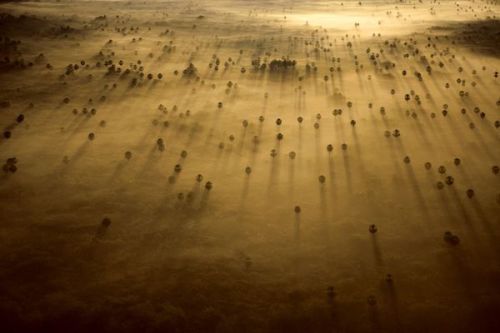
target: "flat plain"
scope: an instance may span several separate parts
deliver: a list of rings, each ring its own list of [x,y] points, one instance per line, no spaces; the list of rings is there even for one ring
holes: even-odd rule
[[[499,179],[500,81],[500,7],[498,1],[251,1],[235,0],[175,1],[49,1],[0,3],[0,159],[0,330],[7,332],[500,332],[500,195]]]

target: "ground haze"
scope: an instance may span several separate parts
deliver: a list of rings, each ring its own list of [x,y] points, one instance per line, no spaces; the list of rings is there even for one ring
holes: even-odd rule
[[[72,1],[0,2],[0,158],[3,168],[0,181],[0,331],[13,332],[500,332],[500,201],[499,173],[500,87],[500,7],[497,1],[249,1],[237,0],[175,1]]]

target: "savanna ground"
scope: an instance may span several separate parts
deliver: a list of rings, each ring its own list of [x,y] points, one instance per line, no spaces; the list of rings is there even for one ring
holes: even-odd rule
[[[500,331],[500,255],[499,121],[500,7],[496,1],[250,1],[237,0],[175,1],[158,2],[72,1],[4,2],[0,6],[0,156],[3,167],[0,184],[0,330],[4,332],[496,332]]]

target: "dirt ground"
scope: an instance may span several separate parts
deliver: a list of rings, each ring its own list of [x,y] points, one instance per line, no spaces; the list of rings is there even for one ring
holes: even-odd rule
[[[174,1],[0,1],[0,177],[0,331],[5,332],[472,332],[500,332],[500,136],[500,4],[496,1],[353,1],[232,0]]]

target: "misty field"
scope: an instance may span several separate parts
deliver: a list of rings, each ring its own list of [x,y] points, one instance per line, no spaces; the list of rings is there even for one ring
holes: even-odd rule
[[[0,192],[0,332],[500,332],[500,78],[500,4],[496,1],[294,1],[290,0],[124,1],[0,1]]]

